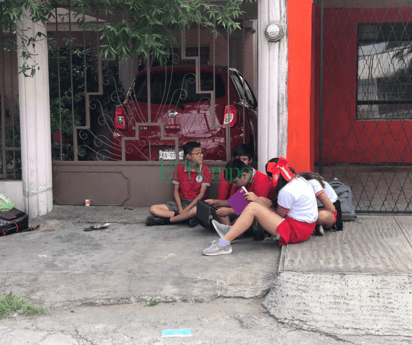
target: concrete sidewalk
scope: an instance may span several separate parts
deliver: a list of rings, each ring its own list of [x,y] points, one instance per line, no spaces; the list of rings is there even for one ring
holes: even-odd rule
[[[15,294],[28,297],[43,304],[49,308],[87,304],[97,305],[127,303],[140,300],[173,301],[209,301],[219,297],[235,297],[252,298],[266,295],[276,275],[281,251],[275,242],[270,239],[258,243],[249,238],[237,241],[235,254],[218,257],[207,257],[200,255],[209,241],[219,238],[215,232],[206,230],[200,226],[191,228],[186,224],[148,227],[143,223],[148,214],[148,209],[137,208],[56,206],[49,215],[32,220],[31,225],[42,224],[37,231],[0,237],[0,285],[4,292],[11,291]],[[100,224],[107,222],[112,223],[107,229],[88,232],[83,231],[92,224]]]
[[[54,211],[48,215],[32,220],[31,225],[42,224],[37,231],[0,237],[0,279],[1,293],[12,292],[17,295],[26,296],[50,309],[87,305],[106,305],[128,303],[139,301],[211,301],[219,297],[233,297],[250,298],[266,296],[264,306],[278,320],[304,329],[319,330],[332,334],[367,334],[411,337],[412,290],[411,286],[412,258],[411,238],[412,234],[411,216],[360,216],[356,222],[345,223],[344,232],[327,232],[324,237],[312,237],[307,242],[285,246],[280,250],[277,244],[269,238],[259,243],[247,238],[234,242],[232,254],[215,257],[206,257],[201,255],[209,240],[218,239],[218,235],[199,226],[192,228],[185,224],[159,227],[146,227],[144,222],[149,210],[142,208],[55,206]],[[107,229],[84,232],[85,227],[106,222],[112,223]]]

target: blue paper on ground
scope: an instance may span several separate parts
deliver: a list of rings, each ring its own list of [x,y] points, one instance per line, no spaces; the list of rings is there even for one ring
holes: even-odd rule
[[[162,337],[179,336],[191,336],[191,329],[169,329],[165,330],[162,330]]]

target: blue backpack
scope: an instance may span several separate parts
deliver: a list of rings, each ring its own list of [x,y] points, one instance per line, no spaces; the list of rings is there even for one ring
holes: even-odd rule
[[[355,208],[352,204],[352,192],[350,187],[346,185],[339,181],[336,177],[332,182],[328,182],[335,191],[339,199],[341,204],[342,216],[342,221],[353,221],[356,217]]]

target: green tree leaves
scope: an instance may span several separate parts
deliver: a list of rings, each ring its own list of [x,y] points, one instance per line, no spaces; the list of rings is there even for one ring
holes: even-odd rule
[[[49,18],[55,15],[55,7],[70,7],[75,14],[77,24],[82,28],[86,29],[93,28],[99,31],[102,42],[100,54],[103,58],[113,54],[124,59],[136,54],[146,58],[150,53],[157,59],[163,60],[171,53],[169,48],[175,39],[170,30],[181,30],[189,28],[193,23],[199,23],[217,34],[219,26],[231,32],[241,27],[237,20],[243,13],[240,8],[243,0],[229,0],[223,3],[203,0],[64,0],[57,3],[55,0],[44,1],[28,0],[2,0],[0,4],[0,24],[5,31],[14,27],[15,21],[23,18],[23,7],[31,13],[31,19],[36,22],[46,23]],[[85,19],[91,17],[100,18],[98,22]],[[32,44],[41,37],[35,37],[31,42]],[[257,0],[245,0],[251,2]]]

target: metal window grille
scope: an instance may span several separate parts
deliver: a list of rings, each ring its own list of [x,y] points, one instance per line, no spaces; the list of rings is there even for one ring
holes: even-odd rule
[[[319,123],[317,127],[316,155],[317,169],[327,180],[338,179],[351,187],[353,192],[353,203],[358,212],[386,212],[411,213],[412,179],[412,152],[411,148],[412,126],[412,7],[405,6],[405,1],[322,0],[314,13],[319,25],[314,33],[321,40],[317,57],[319,75],[319,92],[316,96],[319,102]]]

